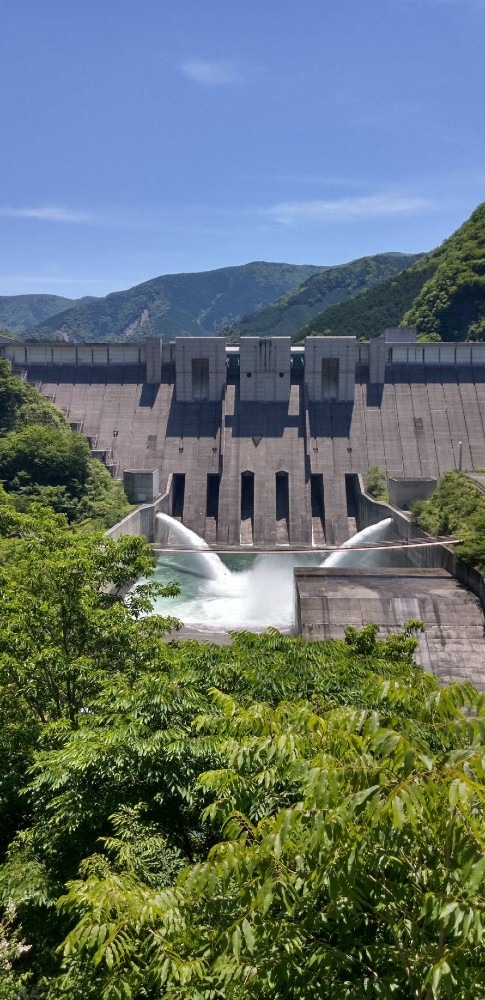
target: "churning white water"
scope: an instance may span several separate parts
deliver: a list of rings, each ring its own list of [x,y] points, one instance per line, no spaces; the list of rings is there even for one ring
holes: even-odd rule
[[[159,514],[160,524],[163,528],[165,544],[194,549],[193,553],[159,553],[154,578],[157,582],[166,583],[176,580],[180,585],[181,593],[175,598],[157,598],[154,603],[154,613],[175,616],[196,632],[207,633],[241,629],[257,631],[273,626],[283,630],[291,630],[294,624],[294,586],[293,569],[298,566],[344,566],[377,565],[378,552],[355,552],[356,546],[382,540],[391,534],[392,519],[387,519],[358,533],[345,544],[345,551],[330,554],[322,564],[322,553],[295,554],[280,552],[256,555],[241,553],[220,556],[209,551],[206,543],[193,532],[167,515]]]
[[[159,598],[154,601],[154,611],[159,614],[176,616],[186,625],[200,632],[214,632],[234,629],[263,630],[271,626],[284,630],[292,629],[294,618],[294,591],[293,568],[303,565],[319,565],[322,554],[294,555],[287,553],[273,553],[254,556],[247,553],[221,556],[226,572],[225,578],[211,579],[194,574],[190,564],[191,554],[170,555],[158,557],[154,578],[158,582],[167,583],[176,579],[182,591],[175,599]]]

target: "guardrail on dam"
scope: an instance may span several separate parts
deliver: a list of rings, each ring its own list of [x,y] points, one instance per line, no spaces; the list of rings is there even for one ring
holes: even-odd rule
[[[87,437],[94,452],[125,485],[133,502],[149,502],[166,493],[171,478],[169,511],[214,546],[277,545],[305,546],[340,543],[352,532],[356,511],[352,482],[356,473],[366,474],[369,467],[378,465],[393,479],[434,479],[460,463],[468,471],[485,467],[485,344],[416,343],[415,330],[390,330],[368,344],[358,344],[354,338],[309,337],[303,346],[291,347],[290,338],[243,338],[239,347],[227,346],[223,337],[179,337],[169,344],[153,337],[143,343],[88,344],[0,342],[0,354],[67,414],[72,426]]]

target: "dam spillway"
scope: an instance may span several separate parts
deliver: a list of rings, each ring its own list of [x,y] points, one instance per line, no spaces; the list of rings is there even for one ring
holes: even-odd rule
[[[380,637],[384,638],[400,631],[405,622],[411,619],[423,621],[425,631],[420,635],[416,658],[425,670],[439,677],[444,684],[468,679],[480,690],[485,690],[485,660],[484,615],[479,600],[468,592],[449,572],[441,568],[352,567],[344,566],[327,570],[324,566],[318,569],[308,567],[295,569],[295,582],[297,597],[298,632],[305,638],[315,641],[326,639],[342,639],[348,624],[359,629],[371,622],[378,624]]]

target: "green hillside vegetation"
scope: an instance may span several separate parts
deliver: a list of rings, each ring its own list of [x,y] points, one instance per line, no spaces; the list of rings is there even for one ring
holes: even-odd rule
[[[161,1000],[310,1000],[314,997],[479,1000],[484,997],[483,962],[485,799],[485,699],[465,682],[444,688],[413,664],[418,623],[409,622],[403,633],[379,642],[375,627],[347,630],[345,641],[309,642],[271,630],[265,635],[236,634],[230,647],[165,640],[173,620],[147,616],[151,584],[120,599],[128,580],[149,574],[153,559],[143,539],[78,535],[59,516],[45,511],[19,513],[5,495],[0,497],[1,547],[0,666],[0,1000]]]
[[[55,295],[43,294],[28,294],[30,295],[0,296],[0,327],[5,327],[6,331],[17,337],[21,337],[56,314],[63,312],[75,305],[88,301],[92,301],[91,296],[80,299],[70,299]]]
[[[477,208],[468,221],[438,248],[423,257],[411,267],[383,283],[341,304],[327,308],[296,334],[295,341],[311,334],[340,336],[351,335],[367,339],[381,335],[387,326],[416,325],[420,338],[437,337],[449,341],[481,338],[485,332],[485,202]]]
[[[403,325],[416,325],[421,335],[435,334],[445,341],[485,340],[485,202],[476,209],[468,221],[435,252],[434,260],[437,265],[432,276],[428,278],[403,318]]]
[[[103,298],[77,306],[48,320],[37,327],[34,332],[36,337],[60,336],[73,342],[141,340],[153,334],[168,340],[177,335],[199,335],[211,334],[245,314],[258,310],[301,284],[306,278],[323,269],[315,266],[254,262],[246,265],[190,274],[177,274],[161,276],[124,291],[113,293]]]
[[[461,472],[448,472],[442,477],[436,490],[427,500],[417,502],[413,507],[413,514],[420,526],[433,535],[453,535],[463,540],[463,544],[456,548],[456,553],[461,561],[485,574],[485,495],[476,483]]]
[[[82,436],[71,431],[61,411],[44,399],[35,388],[24,383],[11,372],[7,361],[0,358],[0,482],[11,497],[18,510],[28,510],[32,503],[40,503],[65,516],[83,530],[109,527],[126,514],[130,508],[121,485],[114,481],[103,464],[92,457],[87,442]]]
[[[300,287],[254,315],[246,317],[238,323],[234,324],[229,333],[233,340],[245,335],[262,336],[292,335],[323,309],[352,297],[413,265],[421,255],[413,254],[388,253],[362,258],[343,265],[329,268],[322,272],[307,279]]]
[[[434,269],[432,263],[425,265],[420,261],[420,271],[415,265],[380,284],[340,304],[331,306],[318,315],[292,338],[296,343],[308,336],[313,335],[336,336],[355,336],[359,339],[363,338],[367,340],[381,335],[386,327],[399,326],[403,316],[419,292],[426,277],[432,274]]]

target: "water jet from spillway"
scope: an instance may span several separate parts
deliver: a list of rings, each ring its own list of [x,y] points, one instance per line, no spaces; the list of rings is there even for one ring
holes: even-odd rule
[[[211,552],[206,541],[182,523],[165,513],[156,513],[157,527],[163,526],[164,542],[181,548],[194,550],[195,572],[208,579],[221,580],[230,575],[228,570],[216,553]]]
[[[366,545],[370,546],[377,542],[385,540],[390,537],[393,524],[393,518],[387,518],[365,528],[344,542],[340,551],[332,553],[320,564],[326,568],[377,566],[381,563],[379,553],[375,549],[352,551]]]

